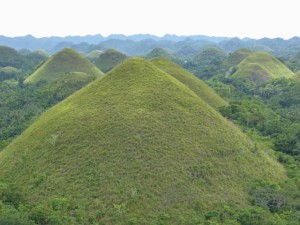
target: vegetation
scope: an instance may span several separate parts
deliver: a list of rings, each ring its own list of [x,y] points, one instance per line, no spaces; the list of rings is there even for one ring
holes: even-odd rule
[[[95,62],[96,59],[102,54],[103,54],[103,51],[98,50],[94,50],[92,51],[87,54],[86,55],[86,56],[90,61]]]
[[[185,63],[184,66],[187,69],[197,76],[202,79],[208,79],[214,76],[219,74],[222,70],[221,66],[226,58],[226,54],[222,49],[215,47],[208,47],[202,51],[191,60]]]
[[[158,47],[151,50],[151,51],[146,54],[145,58],[150,59],[156,58],[157,57],[161,57],[169,60],[173,60],[172,61],[176,60],[176,57],[170,53],[170,52],[165,49]]]
[[[255,84],[262,84],[273,79],[278,78],[290,78],[295,74],[287,68],[284,64],[274,57],[267,53],[263,52],[255,52],[242,61],[237,67],[236,72],[232,76],[232,78],[238,78],[245,79]]]
[[[216,109],[220,108],[218,107],[226,106],[227,104],[220,96],[215,93],[213,89],[209,87],[202,81],[196,77],[192,74],[185,70],[181,67],[174,63],[166,59],[162,58],[156,58],[150,61],[156,66],[169,74],[184,84],[194,92],[207,103],[211,106]]]
[[[90,223],[111,224],[163,224],[181,224],[186,221],[201,221],[203,217],[201,212],[226,205],[245,207],[250,205],[249,188],[257,181],[275,185],[286,178],[283,168],[256,144],[251,142],[238,128],[226,120],[184,84],[143,59],[134,58],[125,61],[110,73],[95,81],[41,115],[28,129],[0,153],[0,179],[18,188],[25,201],[41,209],[45,209],[50,202],[52,209],[67,213],[69,220],[76,219],[78,213],[83,212],[81,218],[86,219],[90,218]],[[212,212],[205,216],[207,220],[215,218],[223,220]],[[59,214],[63,219],[65,214]]]
[[[67,48],[54,55],[31,75],[25,80],[25,83],[33,83],[35,84],[39,82],[46,82],[50,83],[56,81],[64,76],[70,76],[70,74],[81,73],[81,75],[86,74],[87,77],[92,76],[95,78],[100,77],[103,73],[84,57],[75,51]]]
[[[109,71],[113,68],[119,64],[124,60],[125,60],[127,56],[124,54],[113,49],[108,49],[96,59],[95,64],[99,69],[105,73]]]

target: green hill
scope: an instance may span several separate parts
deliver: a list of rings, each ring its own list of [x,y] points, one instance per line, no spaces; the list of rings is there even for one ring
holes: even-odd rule
[[[289,69],[290,67],[292,71],[296,72],[300,70],[300,52],[299,52],[294,56],[287,62],[289,67]]]
[[[0,153],[0,180],[5,180],[19,187],[26,201],[32,204],[49,204],[56,210],[70,211],[69,217],[77,218],[77,223],[81,224],[80,220],[89,219],[86,223],[109,224],[158,224],[163,218],[164,224],[185,224],[201,214],[202,210],[225,204],[242,206],[248,204],[248,190],[253,181],[258,181],[275,183],[285,178],[284,171],[279,164],[258,148],[235,126],[224,118],[186,86],[174,78],[143,59],[133,58],[124,62],[105,76],[98,79],[46,112],[28,129]]]
[[[184,84],[210,105],[216,109],[220,108],[219,107],[227,105],[227,104],[220,96],[215,93],[215,91],[202,81],[178,65],[166,59],[162,58],[157,58],[150,60],[153,64],[167,73],[171,75]]]
[[[227,65],[229,66],[233,66],[237,65],[254,52],[252,52],[252,51],[248,49],[247,49],[244,48],[240,49],[230,54],[229,55],[227,59],[226,60]]]
[[[126,59],[127,57],[126,55],[120,52],[113,49],[108,49],[95,60],[95,64],[99,69],[105,73],[109,71]]]
[[[18,52],[12,48],[4,46],[0,46],[0,67],[13,67],[19,69],[27,69],[28,67],[25,57]]]
[[[50,56],[48,53],[43,50],[36,50],[38,51],[31,52],[25,55],[25,59],[26,58],[28,63],[30,67],[31,68],[36,69],[36,67],[37,67],[47,60]]]
[[[0,68],[0,81],[3,80],[12,79],[12,78],[16,79],[18,75],[19,75],[21,71],[13,67],[2,67],[4,68]]]
[[[263,52],[255,52],[246,58],[238,65],[237,70],[232,76],[232,78],[239,78],[248,80],[256,84],[261,84],[266,82],[272,79],[281,78],[290,78],[295,74],[290,70],[281,62],[270,54]]]
[[[99,50],[98,50],[94,50],[92,51],[87,54],[86,55],[86,56],[89,60],[94,61],[104,52]]]
[[[225,52],[221,49],[216,47],[207,47],[193,58],[189,69],[191,72],[202,79],[208,79],[214,76],[219,74],[222,69],[222,65],[227,56]]]
[[[72,76],[72,74],[76,74],[80,73],[82,77],[83,73],[87,77],[91,77],[95,78],[101,76],[103,73],[98,69],[86,58],[75,51],[68,48],[61,51],[53,56],[38,69],[31,75],[25,80],[25,83],[36,83],[41,81],[45,81],[49,83],[56,81],[59,79],[63,79],[64,76]]]
[[[170,52],[163,48],[158,47],[151,50],[151,51],[146,54],[145,58],[150,59],[157,58],[155,57],[160,57],[165,58],[169,60],[175,60],[175,56],[170,53]]]

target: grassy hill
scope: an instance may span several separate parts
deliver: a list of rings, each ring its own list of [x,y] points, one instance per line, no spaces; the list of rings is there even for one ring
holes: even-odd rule
[[[255,52],[243,60],[238,66],[237,71],[233,74],[232,78],[240,78],[248,80],[256,84],[261,84],[266,82],[272,79],[279,78],[290,78],[295,74],[290,70],[281,62],[270,54],[263,52]]]
[[[221,69],[222,71],[222,65],[227,56],[225,52],[221,49],[216,47],[207,47],[195,56],[192,60],[190,64],[188,69],[194,74],[202,79],[208,79],[220,73],[222,74]]]
[[[82,75],[85,74],[85,76],[90,77],[96,78],[104,74],[98,69],[86,58],[75,51],[71,49],[67,48],[54,55],[46,62],[31,75],[25,80],[25,83],[36,83],[42,81],[50,83],[58,80],[65,76],[70,76],[70,74],[79,73]]]
[[[126,55],[120,52],[113,49],[108,49],[95,60],[95,64],[99,69],[105,73],[109,71],[126,59],[127,57]]]
[[[70,216],[78,219],[89,218],[88,223],[107,224],[157,224],[163,221],[164,224],[184,224],[199,216],[202,210],[225,204],[242,206],[248,204],[248,190],[253,181],[276,183],[285,177],[283,168],[255,145],[236,127],[225,119],[185,85],[147,61],[135,57],[123,62],[108,74],[98,79],[46,112],[36,120],[34,124],[0,153],[0,180],[5,180],[19,187],[26,200],[34,204],[51,204],[55,209],[70,210]]]
[[[169,60],[175,60],[175,56],[170,53],[170,52],[163,48],[158,47],[151,50],[151,51],[146,54],[145,58],[150,59],[157,58],[155,57],[160,57],[165,58]]]
[[[86,55],[87,58],[93,62],[104,52],[100,50],[94,50],[92,51],[87,54]]]
[[[14,49],[9,47],[4,46],[0,46],[0,67],[13,67],[19,69],[27,69],[28,67],[25,57],[18,52]]]
[[[19,75],[21,71],[13,67],[11,67],[7,66],[9,67],[4,67],[0,68],[0,81],[10,79],[17,79],[18,74]]]
[[[227,105],[227,104],[220,96],[215,93],[215,91],[202,81],[178,65],[166,59],[162,58],[156,58],[149,61],[152,63],[156,66],[172,76],[184,84],[194,92],[211,106],[216,109],[220,108],[219,107]]]
[[[243,48],[241,49],[240,49],[230,54],[229,55],[227,59],[226,60],[226,64],[229,66],[233,66],[237,65],[254,52],[252,52],[252,51],[248,49]]]
[[[289,69],[290,67],[292,71],[296,72],[300,70],[300,52],[299,52],[294,56],[287,62],[289,67]]]

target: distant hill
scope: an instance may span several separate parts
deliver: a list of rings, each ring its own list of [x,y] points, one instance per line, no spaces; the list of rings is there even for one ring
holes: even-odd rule
[[[290,70],[281,62],[276,58],[269,54],[264,52],[255,52],[246,58],[239,64],[236,72],[232,76],[232,78],[236,78],[245,79],[255,84],[261,84],[266,82],[272,79],[279,78],[290,78],[295,74]]]
[[[149,61],[152,63],[156,66],[169,74],[184,84],[193,91],[207,103],[214,108],[217,109],[222,106],[223,106],[227,105],[227,101],[226,103],[220,96],[215,93],[215,91],[202,81],[201,80],[178,65],[164,58],[156,58]]]
[[[218,75],[218,73],[222,67],[222,65],[227,56],[225,52],[221,49],[217,47],[208,47],[203,50],[198,54],[194,57],[189,66],[189,70],[191,71],[197,76],[203,79],[208,79],[216,75]]]
[[[299,52],[288,61],[288,65],[291,69],[291,70],[295,72],[300,71],[300,52]]]
[[[155,57],[160,57],[165,58],[169,60],[175,60],[175,56],[170,53],[170,52],[163,48],[157,47],[156,47],[146,54],[145,58],[150,59],[157,58]]]
[[[13,67],[11,67],[7,66],[9,67],[4,67],[0,68],[0,81],[10,79],[17,79],[18,74],[19,75],[21,71]]]
[[[24,55],[28,63],[32,69],[34,69],[42,63],[46,61],[50,56],[46,51],[42,50],[37,50]]]
[[[27,69],[28,67],[25,57],[18,52],[14,49],[9,47],[4,46],[0,46],[0,67],[14,67],[18,69]]]
[[[254,52],[252,52],[252,51],[248,49],[247,49],[244,48],[240,49],[230,54],[229,55],[227,59],[226,60],[227,65],[229,66],[233,66],[237,65]]]
[[[94,50],[92,51],[87,54],[86,55],[87,58],[93,62],[104,52],[99,50],[98,50]]]
[[[25,80],[25,83],[36,83],[41,81],[48,82],[53,82],[59,79],[63,79],[64,76],[72,76],[73,73],[79,73],[83,75],[96,78],[104,74],[98,69],[86,58],[81,55],[75,51],[67,48],[58,53],[53,56],[36,71]]]
[[[105,73],[109,71],[123,61],[127,56],[124,54],[120,52],[113,49],[107,49],[103,54],[99,54],[101,55],[95,60],[95,64],[99,69]]]
[[[147,61],[139,58],[133,58],[124,61],[107,75],[95,81],[43,114],[21,135],[0,153],[0,180],[5,180],[18,186],[26,201],[35,205],[51,204],[70,211],[70,216],[81,215],[76,219],[86,219],[87,223],[116,224],[131,224],[137,221],[138,224],[157,224],[158,218],[162,218],[170,224],[176,224],[182,217],[192,221],[205,209],[210,209],[224,204],[243,207],[249,205],[248,190],[253,182],[276,183],[285,178],[283,168],[254,144],[234,125],[224,118],[184,84]]]

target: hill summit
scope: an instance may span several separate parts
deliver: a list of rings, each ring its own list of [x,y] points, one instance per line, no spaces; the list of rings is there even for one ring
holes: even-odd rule
[[[285,177],[281,166],[253,144],[238,128],[225,119],[194,92],[181,82],[144,59],[132,58],[126,60],[105,76],[96,80],[46,112],[33,123],[34,124],[0,153],[0,179],[6,180],[19,186],[28,201],[35,204],[43,204],[51,199],[60,197],[67,201],[74,202],[84,209],[83,217],[91,217],[96,214],[97,223],[106,224],[130,224],[133,220],[140,224],[150,224],[159,223],[156,219],[165,215],[170,224],[176,224],[181,216],[191,219],[195,217],[205,208],[210,208],[223,203],[243,206],[248,204],[248,187],[254,180],[262,180],[266,182],[275,183]],[[72,207],[75,212],[71,215],[77,214],[76,207]]]
[[[149,61],[152,63],[156,66],[175,78],[184,84],[193,91],[201,98],[207,103],[214,108],[217,109],[220,107],[228,105],[217,93],[205,83],[201,80],[178,65],[164,58],[156,58]]]
[[[40,81],[46,81],[50,83],[59,79],[63,79],[65,75],[66,76],[74,75],[74,76],[78,75],[84,77],[88,76],[91,77],[100,77],[103,73],[98,69],[86,58],[70,48],[66,48],[53,56],[49,59],[39,68],[31,75],[24,81],[27,83],[36,83]]]
[[[240,63],[237,67],[237,71],[233,74],[232,78],[239,78],[248,80],[255,84],[260,84],[268,82],[272,79],[281,78],[293,78],[294,73],[290,70],[281,62],[279,60],[268,53],[264,52],[256,52],[251,54]]]

